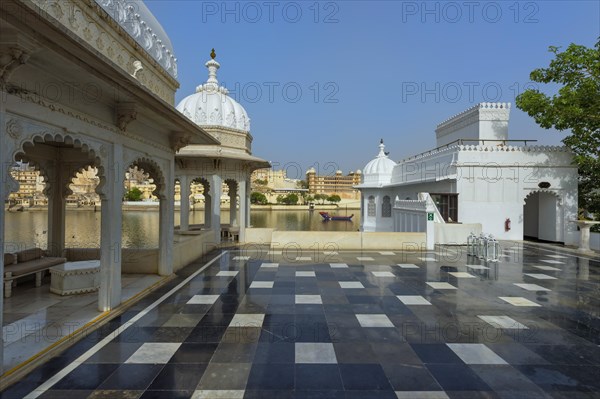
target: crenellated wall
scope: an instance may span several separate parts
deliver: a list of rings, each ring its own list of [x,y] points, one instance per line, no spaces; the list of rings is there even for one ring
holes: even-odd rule
[[[508,140],[508,126],[511,104],[509,103],[481,103],[454,116],[439,124],[436,129],[437,145],[438,147],[446,145],[459,140]]]

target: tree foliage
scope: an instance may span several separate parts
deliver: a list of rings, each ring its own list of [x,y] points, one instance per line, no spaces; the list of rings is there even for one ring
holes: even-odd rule
[[[255,204],[264,205],[268,203],[267,197],[262,193],[258,192],[253,192],[251,193],[251,197],[250,199],[252,204]]]
[[[339,195],[335,194],[334,194],[327,197],[327,201],[331,203],[337,203],[341,201],[341,197]]]
[[[126,192],[124,198],[125,201],[142,201],[143,193],[139,188],[135,187]]]
[[[326,199],[327,201],[328,196],[325,194],[315,194],[314,196],[314,200],[316,201],[320,201],[321,204],[323,204]]]
[[[562,141],[574,153],[579,172],[579,206],[593,213],[600,213],[600,42],[600,38],[593,48],[572,44],[563,52],[557,47],[551,46],[548,50],[556,56],[550,63],[549,67],[536,69],[531,72],[530,79],[535,82],[560,86],[557,93],[550,96],[534,89],[526,90],[516,98],[517,107],[526,112],[543,128],[554,128],[558,130],[571,130],[571,134]]]

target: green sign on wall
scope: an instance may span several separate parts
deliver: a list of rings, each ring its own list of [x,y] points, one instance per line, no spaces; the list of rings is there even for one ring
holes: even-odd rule
[[[427,220],[430,221],[434,221],[434,213],[427,213]]]

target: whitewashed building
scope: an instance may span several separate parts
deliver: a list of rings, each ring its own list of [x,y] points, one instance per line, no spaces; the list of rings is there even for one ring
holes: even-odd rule
[[[387,157],[382,140],[379,146],[379,155],[365,166],[363,183],[358,186],[362,194],[362,231],[424,231],[427,214],[435,220],[438,243],[463,242],[466,238],[465,232],[480,224],[481,231],[494,235],[497,239],[518,240],[529,237],[552,242],[577,244],[578,234],[575,224],[568,221],[577,218],[577,171],[572,154],[565,146],[539,146],[525,140],[510,140],[508,134],[510,103],[481,103],[439,124],[436,130],[437,146],[432,150],[395,162]],[[460,224],[468,227],[460,230]],[[460,232],[458,236],[449,230]]]

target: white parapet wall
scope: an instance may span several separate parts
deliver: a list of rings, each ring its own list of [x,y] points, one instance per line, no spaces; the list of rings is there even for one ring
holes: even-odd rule
[[[449,223],[443,224],[439,223],[435,223],[435,244],[444,245],[465,245],[467,242],[467,237],[472,233],[478,236],[482,231],[482,225],[479,223],[471,223],[467,224]]]
[[[418,250],[426,248],[426,234],[417,232],[398,233],[394,232],[355,232],[333,231],[273,231],[270,245],[271,249],[278,250],[294,249],[316,251],[359,250]]]

